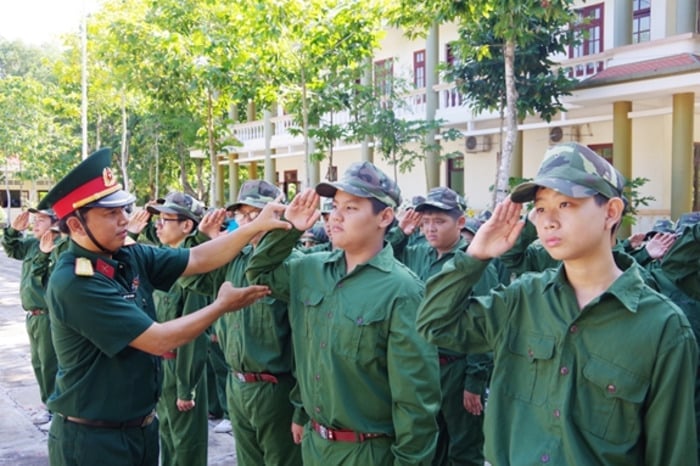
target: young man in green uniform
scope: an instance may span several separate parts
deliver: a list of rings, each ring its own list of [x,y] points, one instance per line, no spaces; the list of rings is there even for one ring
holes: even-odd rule
[[[52,465],[156,465],[158,461],[158,423],[154,413],[162,383],[161,356],[194,339],[225,313],[246,306],[270,292],[264,287],[235,288],[229,283],[222,285],[215,301],[201,310],[164,323],[157,323],[152,295],[155,289],[168,290],[180,276],[204,273],[226,264],[257,234],[272,228],[288,228],[288,224],[276,218],[281,206],[271,205],[253,223],[233,233],[190,249],[160,248],[138,244],[123,248],[129,221],[126,210],[135,198],[121,189],[110,169],[111,149],[101,149],[79,164],[48,193],[45,200],[56,212],[61,230],[70,234],[69,249],[61,255],[49,280],[47,295],[51,319],[51,329],[59,366],[55,389],[47,405],[54,415],[49,435],[49,458]]]
[[[286,302],[270,297],[266,297],[236,313],[227,315],[215,326],[227,363],[232,368],[227,385],[227,404],[235,440],[238,465],[244,466],[275,465],[301,465],[301,455],[299,447],[294,443],[290,430],[295,407],[290,402],[290,392],[295,384],[293,374],[293,356],[290,327]],[[241,186],[236,203],[228,207],[234,214],[234,218],[239,226],[247,225],[254,221],[266,205],[282,195],[281,189],[263,180],[249,180]],[[189,286],[201,292],[213,292],[226,280],[236,286],[248,286],[245,271],[262,235],[254,237],[229,264],[205,275],[191,278]],[[201,229],[210,236],[216,236],[220,229],[218,224],[206,225],[203,221]]]
[[[310,419],[303,428],[296,419],[292,429],[296,440],[302,442],[302,457],[305,465],[360,465],[431,464],[437,439],[436,417],[440,401],[438,357],[435,347],[422,340],[415,329],[415,313],[424,288],[417,277],[393,257],[392,247],[384,242],[385,232],[394,219],[394,209],[400,202],[400,192],[395,183],[368,161],[350,165],[340,182],[318,184],[316,193],[335,199],[329,219],[334,251],[290,256],[299,238],[318,218],[318,195],[310,189],[297,196],[286,210],[284,216],[294,227],[288,234],[267,234],[257,247],[248,267],[250,283],[269,283],[274,296],[288,303],[296,368],[297,388],[292,399]]]
[[[483,399],[493,363],[493,356],[489,354],[474,354],[466,355],[438,347],[442,401],[437,421],[440,431],[433,465],[447,465],[482,466],[484,462],[483,449]],[[465,223],[466,201],[457,193],[448,187],[438,187],[432,189],[391,232],[391,241],[396,257],[409,267],[424,282],[440,271],[445,263],[458,251],[464,251],[469,243],[461,237],[461,230]],[[473,291],[474,295],[485,294],[501,283],[498,271],[491,263]],[[416,228],[421,228],[425,241],[408,246],[409,238]]]
[[[20,297],[22,306],[26,312],[26,327],[30,343],[31,363],[39,388],[42,407],[33,417],[34,424],[47,424],[51,418],[49,412],[45,409],[45,405],[54,388],[57,366],[57,360],[51,337],[48,310],[45,298],[45,289],[48,273],[38,275],[32,272],[33,262],[42,254],[39,245],[45,234],[51,242],[58,234],[49,231],[56,220],[55,213],[42,204],[39,209],[33,209],[20,213],[4,231],[2,241],[3,248],[9,257],[23,261],[20,283]],[[33,222],[32,235],[25,236],[24,232],[29,226],[30,214],[33,214]]]
[[[588,148],[578,144],[563,144],[550,148],[533,182],[520,184],[477,233],[465,254],[456,254],[451,263],[427,283],[426,297],[418,313],[418,331],[433,343],[460,351],[494,351],[495,361],[485,425],[485,450],[487,459],[493,466],[544,464],[567,465],[640,465],[697,464],[693,396],[698,349],[686,316],[666,298],[644,284],[634,261],[624,271],[614,262],[611,239],[625,209],[616,169]],[[537,274],[526,274],[508,287],[492,291],[489,296],[467,297],[491,258],[500,256],[513,245],[523,226],[520,203],[535,200],[534,222],[542,244],[553,258],[562,261],[562,266]]]
[[[208,418],[207,382],[205,371],[209,343],[206,331],[190,342],[163,354],[163,389],[157,407],[160,429],[161,464],[172,466],[206,466],[208,445]],[[157,238],[162,245],[173,248],[193,246],[196,242],[193,237],[198,233],[197,227],[204,213],[204,205],[190,195],[180,192],[172,192],[166,196],[162,204],[147,205],[147,212],[157,216],[155,221]],[[165,322],[196,311],[210,304],[212,300],[211,294],[200,294],[184,289],[180,279],[166,291],[157,290],[153,293],[158,321]]]

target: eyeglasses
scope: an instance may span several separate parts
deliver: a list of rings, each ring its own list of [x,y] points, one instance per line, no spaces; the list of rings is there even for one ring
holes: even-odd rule
[[[234,218],[237,223],[239,223],[245,220],[247,220],[251,222],[255,220],[261,211],[257,210],[252,210],[247,212],[237,211],[234,214]]]
[[[164,226],[166,222],[182,222],[183,220],[179,218],[171,219],[173,218],[166,218],[160,217],[155,220],[155,222],[156,226],[161,225],[159,226]]]

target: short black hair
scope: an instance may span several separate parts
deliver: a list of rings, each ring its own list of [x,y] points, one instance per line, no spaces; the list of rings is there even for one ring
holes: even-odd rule
[[[369,201],[371,202],[373,212],[376,216],[378,214],[388,207],[390,207],[385,203],[384,203],[373,197],[368,197]]]

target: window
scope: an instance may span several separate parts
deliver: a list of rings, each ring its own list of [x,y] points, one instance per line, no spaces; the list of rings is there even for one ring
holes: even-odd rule
[[[613,163],[613,144],[598,144],[596,145],[589,145],[589,148],[595,152],[602,157],[611,164]]]
[[[462,102],[462,95],[458,92],[456,87],[452,87],[452,88],[445,90],[445,106],[449,108],[461,106]],[[457,65],[457,60],[454,54],[452,42],[451,43],[446,44],[446,64],[450,70],[456,63]]]
[[[8,201],[7,190],[4,189],[0,191],[0,207],[4,208],[9,207],[17,208],[22,207],[23,201],[24,200],[28,199],[28,191],[13,190],[9,190],[9,197],[10,201],[8,206]]]
[[[375,62],[374,71],[374,80],[376,92],[379,97],[387,97],[391,95],[393,84],[393,59],[387,59]]]
[[[700,211],[700,143],[694,143],[694,159],[693,182],[693,211]]]
[[[425,54],[425,50],[422,50],[414,52],[414,87],[417,89],[423,89],[426,85],[426,71]]]
[[[602,53],[604,45],[603,38],[603,11],[604,3],[578,9],[579,20],[574,28],[578,33],[577,35],[580,43],[571,47],[569,53],[570,58],[577,58]],[[601,61],[596,63],[590,63],[576,66],[575,71],[575,76],[582,76],[591,74],[603,70],[603,63]]]
[[[632,43],[646,42],[650,40],[650,22],[651,18],[650,13],[650,0],[633,0],[633,18]]]

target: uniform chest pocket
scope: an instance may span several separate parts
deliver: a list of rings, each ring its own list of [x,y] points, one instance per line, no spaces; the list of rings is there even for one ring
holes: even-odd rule
[[[581,428],[596,436],[617,444],[634,440],[640,435],[643,403],[649,388],[649,380],[621,367],[592,355],[583,368],[583,375],[585,382],[577,395],[574,418]]]
[[[506,385],[505,392],[514,398],[539,405],[545,402],[550,377],[552,373],[555,337],[531,333],[513,334],[508,343],[508,350],[504,356],[503,361],[506,370],[515,382]]]
[[[367,311],[360,307],[348,307],[339,310],[337,319],[335,323],[333,333],[334,339],[333,348],[336,353],[349,359],[365,364],[377,359],[386,361],[387,323],[387,316],[375,310]]]

